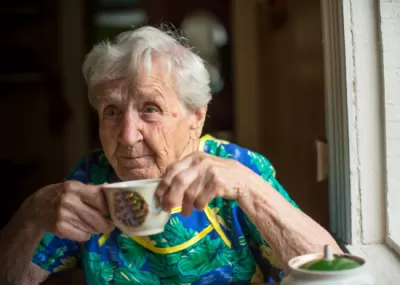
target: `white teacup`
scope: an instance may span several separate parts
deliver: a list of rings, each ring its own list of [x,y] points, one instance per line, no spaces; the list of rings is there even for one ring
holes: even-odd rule
[[[159,200],[154,194],[161,179],[146,179],[141,180],[121,182],[103,185],[103,188],[108,202],[110,214],[115,226],[119,228],[125,235],[132,236],[144,236],[156,234],[163,232],[164,228],[170,217],[171,213],[161,210]]]

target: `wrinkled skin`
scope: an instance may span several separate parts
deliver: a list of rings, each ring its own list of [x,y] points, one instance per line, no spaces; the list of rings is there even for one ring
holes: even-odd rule
[[[184,215],[189,215],[194,207],[202,210],[214,197],[223,197],[229,199],[235,199],[246,187],[246,182],[249,178],[260,179],[252,172],[238,162],[219,158],[197,151],[207,106],[194,110],[188,110],[180,101],[174,85],[174,79],[171,73],[167,72],[165,62],[161,59],[155,57],[149,77],[142,71],[132,84],[123,79],[101,85],[97,89],[98,112],[100,123],[100,137],[105,154],[118,176],[123,180],[131,180],[163,177],[157,192],[157,196],[163,196],[163,208],[168,211],[173,207],[182,205]]]
[[[105,219],[105,216],[109,214],[106,200],[102,191],[102,186],[86,185],[77,181],[65,181],[67,182],[57,184],[49,185],[39,190],[24,203],[23,207],[36,209],[30,213],[29,218],[35,226],[43,231],[52,233],[60,237],[74,240],[82,242],[90,239],[92,233],[105,233],[109,232],[114,228],[111,222]]]
[[[165,210],[171,210],[173,207],[182,206],[182,214],[186,216],[190,215],[194,207],[202,211],[210,201],[217,197],[221,197],[232,200],[236,200],[250,194],[247,190],[253,181],[258,181],[262,183],[262,179],[253,172],[235,160],[230,160],[212,156],[202,152],[196,152],[171,165],[167,170],[156,192],[156,196],[163,197],[162,206]]]
[[[175,88],[173,74],[167,71],[165,63],[161,58],[154,58],[151,72],[148,76],[145,72],[140,72],[138,77],[134,79],[133,84],[123,79],[101,85],[97,89],[100,139],[106,156],[118,176],[123,180],[132,180],[148,178],[159,178],[164,174],[168,166],[176,161],[198,149],[198,142],[206,114],[207,106],[194,110],[189,110],[182,105]]]

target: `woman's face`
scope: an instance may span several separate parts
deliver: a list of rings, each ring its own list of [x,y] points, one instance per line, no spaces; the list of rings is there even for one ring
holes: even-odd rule
[[[152,71],[147,76],[144,71],[137,77],[134,84],[130,85],[124,80],[106,83],[97,89],[97,106],[99,117],[99,130],[101,142],[106,156],[119,178],[123,180],[131,180],[149,178],[158,178],[162,176],[169,164],[192,152],[197,150],[199,138],[205,117],[207,106],[194,111],[189,111],[184,108],[177,95],[171,74],[167,72],[165,62],[159,58],[154,58],[152,65]]]

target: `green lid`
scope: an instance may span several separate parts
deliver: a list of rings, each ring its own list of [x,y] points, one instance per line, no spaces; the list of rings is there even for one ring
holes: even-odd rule
[[[329,245],[325,246],[324,258],[322,259],[312,261],[304,264],[299,267],[302,269],[313,271],[338,271],[351,269],[361,267],[360,263],[352,259],[345,256],[334,256],[332,252],[331,248]]]

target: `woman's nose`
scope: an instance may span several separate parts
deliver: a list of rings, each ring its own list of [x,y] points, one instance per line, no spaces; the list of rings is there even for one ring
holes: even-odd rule
[[[126,114],[123,119],[121,129],[119,136],[119,139],[121,143],[128,146],[132,146],[137,142],[143,139],[143,137],[140,128],[140,120],[138,116],[134,114]]]

